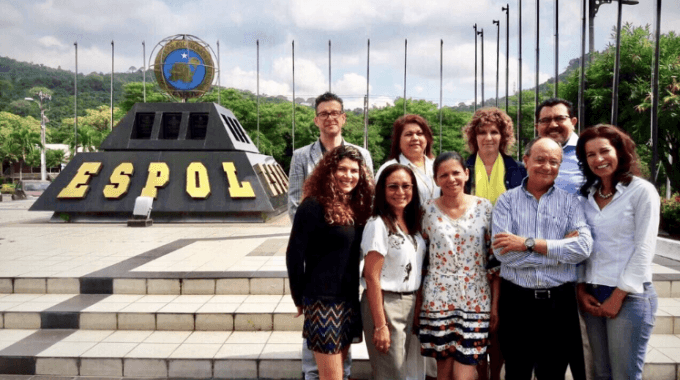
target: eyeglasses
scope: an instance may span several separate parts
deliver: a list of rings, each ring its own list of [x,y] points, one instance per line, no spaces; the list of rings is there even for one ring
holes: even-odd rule
[[[538,124],[543,125],[549,125],[554,121],[558,124],[564,123],[568,118],[569,120],[569,116],[564,115],[560,115],[558,116],[552,117],[542,118],[538,120]]]
[[[344,112],[338,111],[333,111],[331,112],[321,112],[317,114],[317,118],[318,117],[322,119],[326,119],[329,117],[337,118],[343,114],[344,114]]]
[[[405,192],[411,191],[414,185],[410,184],[401,184],[403,185],[395,184],[390,184],[386,186],[387,189],[392,192],[396,192],[400,189],[401,189]]]

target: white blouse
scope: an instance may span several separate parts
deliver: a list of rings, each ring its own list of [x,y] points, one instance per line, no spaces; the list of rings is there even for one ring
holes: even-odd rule
[[[594,196],[599,184],[597,183],[590,189],[590,193],[584,205],[587,220],[594,240],[592,253],[585,263],[585,269],[580,272],[580,282],[616,287],[629,293],[643,293],[643,283],[652,281],[651,264],[655,252],[660,216],[660,198],[656,189],[650,182],[635,176],[627,187],[620,183],[616,185],[616,192],[611,202],[601,210],[595,201]]]
[[[436,184],[434,180],[433,167],[434,160],[426,156],[424,157],[425,161],[425,165],[422,169],[414,164],[401,153],[397,159],[393,159],[386,162],[378,169],[375,178],[376,183],[385,168],[392,164],[398,163],[409,167],[414,173],[416,178],[420,200],[420,205],[422,206],[430,199],[436,198],[440,196],[440,189]]]
[[[415,291],[420,287],[422,267],[426,249],[426,243],[419,232],[415,235],[408,235],[398,228],[398,233],[394,234],[390,233],[382,217],[372,217],[367,223],[364,230],[361,244],[362,258],[360,265],[361,285],[366,289],[366,283],[363,273],[366,255],[371,251],[375,251],[384,256],[380,281],[382,290],[396,292],[410,292]]]

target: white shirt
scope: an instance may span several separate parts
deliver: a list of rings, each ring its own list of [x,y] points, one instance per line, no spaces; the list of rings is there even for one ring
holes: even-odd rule
[[[440,189],[436,184],[434,180],[433,167],[434,160],[424,156],[425,162],[424,166],[422,169],[413,163],[401,153],[397,159],[393,159],[386,162],[378,169],[375,178],[376,184],[384,169],[390,165],[397,163],[407,166],[414,172],[416,178],[420,200],[420,205],[422,206],[430,199],[435,198],[440,196]]]
[[[611,202],[600,210],[593,197],[599,186],[598,182],[590,189],[590,193],[584,204],[587,221],[591,228],[594,241],[593,250],[585,266],[585,274],[581,270],[580,282],[616,287],[629,293],[644,293],[643,283],[652,281],[651,265],[656,246],[660,214],[660,198],[652,183],[635,176],[627,187],[620,183],[616,185],[616,191]]]
[[[366,282],[363,273],[366,255],[371,251],[375,251],[385,257],[380,278],[381,288],[386,291],[399,292],[409,292],[416,291],[421,283],[421,275],[423,262],[426,249],[426,244],[420,233],[409,236],[399,229],[397,234],[390,234],[384,220],[380,217],[372,217],[367,223],[364,230],[361,244],[362,258],[360,263],[361,285],[366,288]]]

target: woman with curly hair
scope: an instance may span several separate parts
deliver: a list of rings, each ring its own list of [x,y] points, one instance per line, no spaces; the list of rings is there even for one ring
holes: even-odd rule
[[[660,214],[660,198],[653,184],[639,177],[639,161],[633,140],[616,126],[601,124],[582,131],[575,151],[587,182],[581,187],[581,194],[588,198],[584,205],[587,221],[591,229],[593,238],[593,250],[579,276],[577,295],[584,316],[594,361],[595,379],[641,379],[649,340],[652,333],[658,302],[652,282],[652,262],[655,252]]]
[[[464,129],[465,138],[471,155],[465,160],[465,165],[469,173],[469,178],[465,185],[465,193],[488,199],[494,205],[497,198],[505,191],[519,186],[527,173],[523,165],[510,157],[507,153],[508,148],[515,142],[512,119],[503,111],[495,107],[487,107],[476,111],[471,121]],[[497,314],[499,297],[496,296],[492,307],[490,333],[489,337],[490,345],[488,351],[492,380],[500,380],[501,369],[504,361],[497,338],[498,319]],[[481,380],[488,379],[487,361],[482,361],[478,369]],[[493,276],[489,281],[498,295],[500,291],[500,284],[497,271]],[[490,265],[496,267],[501,264],[495,259],[490,259]]]
[[[488,107],[477,110],[469,124],[463,129],[468,148],[471,154],[465,162],[467,168],[470,172],[470,177],[466,184],[466,193],[482,197],[490,200],[494,205],[497,198],[507,190],[519,186],[526,175],[526,171],[522,164],[517,162],[508,155],[508,148],[515,142],[513,124],[510,117],[501,109],[494,107]]]
[[[371,213],[373,190],[373,181],[359,151],[352,146],[344,145],[332,150],[325,155],[304,185],[303,199],[295,216],[288,246],[286,259],[292,297],[297,308],[299,317],[304,313],[303,335],[314,354],[321,380],[341,380],[343,376],[343,363],[353,339],[361,339],[361,321],[359,301],[359,275],[360,245],[364,226]]]

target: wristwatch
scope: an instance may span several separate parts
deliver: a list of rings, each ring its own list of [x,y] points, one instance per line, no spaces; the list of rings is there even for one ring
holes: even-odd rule
[[[529,252],[533,252],[534,250],[535,244],[535,240],[532,238],[527,238],[524,243],[524,244]]]

